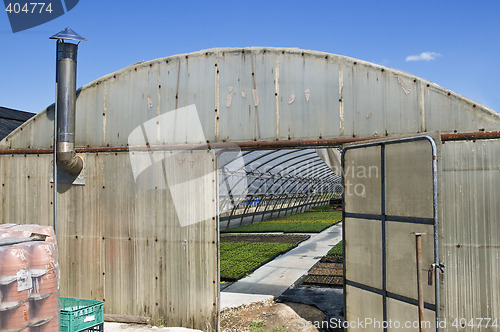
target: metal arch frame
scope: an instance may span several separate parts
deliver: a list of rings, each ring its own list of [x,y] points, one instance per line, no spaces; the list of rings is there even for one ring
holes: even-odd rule
[[[247,162],[242,166],[235,170],[229,172],[224,168],[236,159],[226,162],[223,167],[219,167],[219,172],[227,175],[220,177],[226,179],[244,169],[249,165],[261,159],[271,156],[271,158],[247,171],[247,176],[255,177],[248,184],[248,188],[260,181],[262,182],[255,188],[255,193],[249,195],[248,203],[241,214],[235,212],[242,206],[232,200],[234,206],[228,215],[223,218],[227,220],[227,227],[233,218],[241,215],[240,224],[250,214],[249,210],[254,207],[254,209],[251,222],[255,222],[256,215],[262,214],[262,220],[271,208],[271,218],[276,206],[280,205],[280,211],[285,203],[294,200],[301,200],[309,205],[316,203],[320,199],[319,195],[315,195],[310,199],[303,198],[311,195],[299,197],[299,191],[307,187],[316,188],[323,186],[327,183],[331,183],[330,188],[334,188],[334,184],[340,183],[340,177],[331,170],[317,154],[315,150],[311,151],[305,150],[292,149],[289,151],[277,150],[273,150],[260,155]],[[261,173],[263,167],[271,162],[291,154],[296,154],[292,158],[288,158],[281,161],[269,169],[265,169],[265,173],[271,173],[268,177],[260,176],[254,173]],[[269,171],[288,163],[296,158],[300,159],[292,163],[287,165],[274,174]],[[232,187],[228,187],[228,196],[231,196],[232,190],[243,180],[243,176]],[[311,168],[303,164],[311,161],[313,159],[314,171],[310,172]],[[222,198],[225,207],[231,200],[231,198]],[[264,186],[268,186],[266,192],[258,193]],[[285,192],[290,188],[293,190],[298,189],[296,192],[290,193]],[[300,204],[295,204],[291,208],[292,210],[302,205]],[[289,176],[293,170],[297,171],[293,176]],[[258,199],[257,206],[253,201]],[[250,152],[246,152],[244,156],[248,156]],[[220,181],[219,185],[223,185],[223,181]],[[326,177],[323,175],[333,173]],[[302,176],[307,173],[307,177]],[[320,196],[325,196],[324,192]]]
[[[300,150],[293,149],[284,153],[282,153],[278,156],[270,159],[261,164],[257,167],[251,170],[251,172],[257,171],[260,168],[268,163],[287,155],[294,153],[298,153],[298,151],[304,151]],[[236,170],[237,171],[245,168],[245,166],[249,165],[258,160],[264,157],[278,152],[282,152],[284,150],[273,150],[250,161],[243,166]],[[292,160],[295,158],[304,156],[310,154],[315,153],[315,151],[309,151],[293,158],[288,159],[284,161],[277,165],[279,165],[287,161]],[[232,216],[238,207],[239,206],[235,205],[230,214],[228,220],[228,227]],[[241,224],[243,220],[243,215],[245,215],[249,206],[244,209],[240,223]],[[244,179],[240,179],[234,184],[233,188],[240,183]],[[252,183],[248,184],[248,187],[255,182],[255,179]],[[275,164],[271,169],[276,168]],[[265,171],[269,171],[269,169]]]
[[[243,159],[243,157],[244,157],[252,152],[253,151],[241,151],[241,150],[239,151],[243,153],[242,154],[239,158],[230,160],[230,161],[224,164],[219,166],[219,169],[225,168],[225,167],[233,162],[238,159]],[[221,153],[221,156],[224,153],[228,153],[229,151],[230,150],[226,151],[223,150]]]
[[[322,162],[320,158],[316,155],[309,158],[303,159],[293,164],[289,165],[284,169],[288,169],[291,168],[294,166],[299,163],[308,161],[317,158]],[[275,167],[282,165],[282,164],[291,160],[293,160],[294,159],[289,159],[285,161],[284,161],[281,163],[276,165]],[[273,174],[271,175],[274,176],[278,175],[281,171]],[[255,179],[253,182],[249,184],[249,186],[255,182]],[[263,186],[261,185],[257,190],[261,188]],[[268,170],[268,171],[274,168],[274,167]],[[295,177],[298,177],[296,174]],[[290,172],[286,173],[289,174]],[[270,188],[272,188],[271,186]],[[273,184],[274,186],[274,183]]]
[[[301,157],[311,154],[315,153],[315,150],[314,152],[310,151],[312,152],[308,152],[296,157],[290,158],[281,162],[282,163],[277,164],[270,168],[265,171],[268,172],[277,167],[291,160]],[[249,188],[255,181],[255,180],[248,184]],[[260,165],[263,166],[264,164]],[[290,166],[286,167],[289,168]],[[270,159],[269,163],[271,161]],[[279,158],[274,158],[277,159]]]
[[[284,153],[277,157],[271,158],[272,159],[266,161],[250,171],[246,171],[248,172],[246,173],[255,171],[261,167],[281,157],[292,153],[297,153],[295,152],[299,150],[292,150],[285,153]],[[242,167],[239,168],[235,171],[238,171],[245,168],[245,166],[249,165],[265,156],[267,156],[278,151],[283,151],[281,150],[272,150],[272,151],[252,160],[247,163]],[[239,184],[242,180],[241,178],[233,187]],[[306,154],[310,154],[313,152],[309,152]],[[294,159],[295,158],[291,158],[290,160]],[[270,170],[265,170],[268,171]]]
[[[299,190],[296,192],[303,192],[303,188],[311,183],[304,179],[306,178],[301,178],[305,180],[302,184],[299,182],[295,183],[295,186],[291,188],[291,190],[295,189],[298,185],[299,186]],[[333,172],[328,168],[329,169],[325,170],[319,174],[317,176],[325,174],[327,172]],[[280,211],[283,207],[284,202],[283,202],[278,212],[278,218],[280,215]],[[289,203],[293,197],[292,197],[288,200],[287,204],[289,204]],[[284,191],[286,194],[286,190],[290,187],[286,187]],[[294,194],[294,192],[289,193],[292,194]]]
[[[287,175],[292,171],[290,171],[283,175],[280,175],[276,181],[269,187],[269,192],[273,188],[276,183],[284,179],[285,179],[285,182],[289,182],[288,181],[293,179],[293,177],[287,177]],[[287,167],[288,168],[290,168],[302,162],[309,161],[307,160],[315,159],[315,157],[313,157],[303,160],[300,161]],[[273,178],[281,172],[281,171],[273,174],[272,177]],[[317,159],[319,160],[314,162],[316,163],[322,163],[322,160],[320,159]],[[283,184],[276,188],[279,190],[282,186]],[[297,169],[303,168],[302,167],[302,166],[298,168]],[[297,177],[298,177],[298,175],[294,176]]]
[[[286,192],[291,185],[295,185],[291,188],[291,190],[295,189],[298,185],[301,185],[301,181],[296,181],[298,182],[293,182],[289,184],[289,186],[284,189],[283,192],[286,196],[287,194]],[[278,217],[280,216],[281,210],[282,210],[285,203],[285,201],[284,199],[279,209],[278,210]],[[292,198],[291,197],[288,201],[288,202],[291,201]],[[325,172],[328,171],[332,171],[328,169],[329,170],[325,170]],[[291,192],[288,195],[294,194]],[[306,181],[306,184],[308,184],[310,183]],[[301,178],[302,182],[304,178]]]
[[[312,182],[313,178],[307,179],[309,178],[297,177],[291,177],[286,179],[288,180],[284,182],[278,189],[280,189],[284,184],[289,183],[289,185],[282,191],[282,195],[285,195],[285,197],[290,194],[294,194],[292,193],[287,194],[287,190],[291,185],[296,184],[292,189],[294,189],[296,186],[298,184],[302,181],[306,182],[305,183],[301,188],[305,187],[305,185],[310,185]],[[323,173],[317,175],[321,175],[327,172],[332,172],[326,164],[325,163],[325,168]],[[280,211],[283,207],[283,202],[279,209]],[[293,180],[295,179],[299,179],[299,182],[295,181]],[[278,218],[280,214],[280,212],[279,211],[278,214]],[[291,183],[288,182],[292,181],[291,182]],[[272,218],[272,213],[271,216]]]
[[[313,160],[314,165],[319,164],[324,164],[324,162],[320,158],[316,156],[317,157],[313,157],[301,160],[296,163],[289,166],[288,168],[299,165],[300,164],[308,161]],[[298,170],[306,166],[307,165],[302,165],[299,167],[294,168],[297,170]],[[292,171],[288,171],[288,172],[283,175],[286,176]],[[275,173],[276,175],[281,173],[282,171]],[[301,171],[295,175],[300,174]],[[326,167],[326,164],[325,165]]]

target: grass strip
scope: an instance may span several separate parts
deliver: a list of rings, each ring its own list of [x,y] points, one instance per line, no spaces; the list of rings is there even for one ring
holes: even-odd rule
[[[225,233],[241,233],[264,232],[304,233],[318,233],[340,221],[342,217],[342,211],[330,211],[328,212],[308,212],[286,216],[274,219],[246,225],[226,229],[221,232]]]
[[[340,241],[328,251],[327,256],[338,257],[342,258],[343,256],[343,241]]]
[[[262,265],[273,259],[277,256],[295,247],[297,243],[267,243],[263,242],[253,243],[231,242],[222,242],[220,245],[220,268],[221,280],[228,281],[234,281],[249,274]]]

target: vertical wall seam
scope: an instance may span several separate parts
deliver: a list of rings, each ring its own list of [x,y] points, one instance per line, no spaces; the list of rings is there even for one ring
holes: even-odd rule
[[[422,132],[426,132],[426,125],[425,120],[426,122],[425,115],[425,100],[424,102],[425,96],[424,89],[421,83],[418,85],[420,100],[419,99],[420,119],[420,131]]]
[[[276,140],[279,140],[280,134],[280,119],[279,100],[280,96],[279,95],[279,56],[276,56],[275,65],[275,92],[276,112]]]
[[[339,88],[338,86],[339,92],[339,108],[340,116],[339,114],[340,120],[340,136],[344,136],[344,111],[343,90],[343,70],[342,66],[339,66]]]

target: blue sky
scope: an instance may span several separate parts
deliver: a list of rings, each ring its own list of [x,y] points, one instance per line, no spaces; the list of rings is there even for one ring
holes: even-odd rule
[[[6,12],[0,13],[0,106],[38,113],[54,101],[55,42],[47,38],[68,26],[89,40],[80,45],[77,86],[82,85],[141,60],[146,60],[217,47],[240,47],[257,46],[302,48],[344,55],[405,71],[426,79],[500,112],[500,84],[497,79],[500,75],[500,1],[446,1],[410,0],[378,1],[333,0],[327,1],[191,1],[149,0],[136,1],[122,0],[81,0],[75,8],[59,18],[35,28],[12,34]],[[414,61],[406,61],[418,55]]]

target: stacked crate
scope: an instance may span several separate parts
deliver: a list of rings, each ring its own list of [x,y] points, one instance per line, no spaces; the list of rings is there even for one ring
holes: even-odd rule
[[[59,331],[59,270],[56,237],[51,226],[5,224],[0,226],[0,331],[15,331],[38,332]]]

